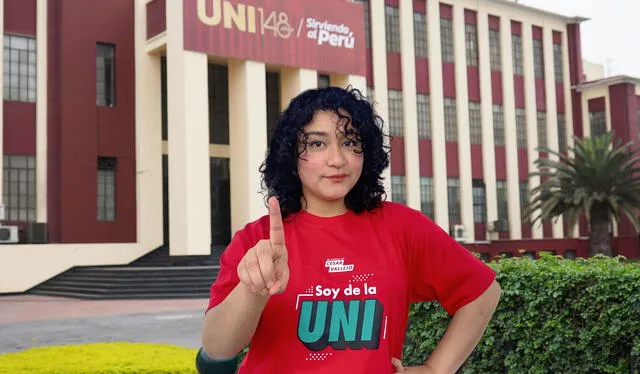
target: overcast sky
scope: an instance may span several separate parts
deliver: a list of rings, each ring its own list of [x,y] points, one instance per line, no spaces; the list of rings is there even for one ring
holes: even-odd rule
[[[640,0],[519,0],[521,4],[543,9],[568,16],[581,16],[590,19],[582,23],[581,27],[582,49],[583,59],[605,65],[605,76],[624,74],[640,78]]]

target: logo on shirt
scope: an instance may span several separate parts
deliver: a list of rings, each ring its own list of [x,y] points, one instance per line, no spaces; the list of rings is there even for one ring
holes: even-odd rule
[[[349,272],[354,270],[354,265],[352,264],[344,264],[345,261],[344,258],[337,258],[333,259],[327,259],[325,263],[325,267],[328,268],[328,272],[331,273]]]

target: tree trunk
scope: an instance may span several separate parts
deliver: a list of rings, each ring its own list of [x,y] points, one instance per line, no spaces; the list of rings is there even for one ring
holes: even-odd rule
[[[591,209],[589,242],[589,256],[591,257],[597,254],[603,254],[607,256],[612,256],[611,241],[610,229],[611,225],[611,217],[606,208],[595,206]]]

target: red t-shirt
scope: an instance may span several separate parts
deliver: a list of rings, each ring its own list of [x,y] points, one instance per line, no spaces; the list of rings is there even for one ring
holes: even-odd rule
[[[407,323],[410,302],[437,300],[451,314],[483,293],[495,278],[494,272],[420,212],[396,203],[386,202],[372,213],[355,214],[352,210],[338,217],[321,218],[302,211],[283,220],[290,276],[286,291],[269,299],[250,344],[249,352],[240,366],[239,374],[274,373],[392,373],[391,357],[401,358]],[[236,233],[228,248],[222,253],[220,272],[211,289],[209,309],[217,305],[238,285],[237,265],[247,251],[262,239],[267,239],[269,234],[269,217],[264,216]]]

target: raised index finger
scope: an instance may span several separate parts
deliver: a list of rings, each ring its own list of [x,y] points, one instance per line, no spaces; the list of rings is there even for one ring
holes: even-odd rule
[[[270,197],[268,200],[269,213],[270,225],[270,243],[273,248],[281,247],[285,245],[285,240],[281,213],[279,203],[276,197]]]

